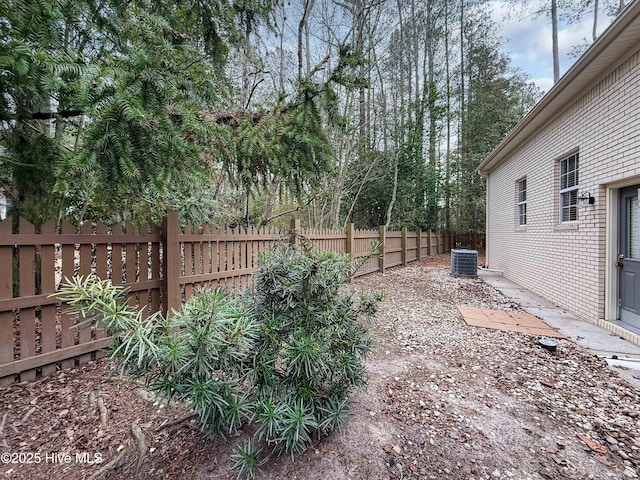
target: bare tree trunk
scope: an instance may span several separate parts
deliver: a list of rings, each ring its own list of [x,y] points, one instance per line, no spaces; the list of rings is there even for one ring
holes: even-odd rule
[[[398,179],[398,172],[400,153],[399,151],[395,154],[394,163],[394,176],[392,188],[392,195],[387,209],[386,216],[385,228],[388,229],[391,221],[391,217],[393,209],[396,199],[397,195]]]
[[[305,45],[305,67],[306,69],[305,73],[308,77],[312,71],[311,62],[311,56],[310,35],[310,31],[308,19],[315,2],[315,0],[311,0],[309,3],[309,13],[305,15],[307,18],[304,25]]]
[[[445,201],[444,223],[447,231],[450,231],[450,187],[451,173],[450,169],[451,155],[451,81],[449,51],[449,14],[448,1],[445,1],[445,62],[446,84],[446,146],[444,191]]]
[[[357,0],[355,3],[355,11],[353,15],[355,23],[355,42],[356,50],[358,55],[364,55],[364,29],[365,15],[363,1],[361,0]],[[362,84],[359,88],[358,93],[359,111],[358,109],[359,121],[358,129],[360,136],[360,154],[362,155],[364,148],[368,143],[366,140],[368,136],[366,129],[366,112],[365,89]],[[364,67],[361,63],[358,70],[358,76],[363,76],[363,71]]]
[[[365,85],[360,85],[357,90],[357,97],[353,91],[347,91],[344,106],[344,116],[351,119],[356,107],[358,120],[356,128],[357,135],[352,134],[337,130],[334,138],[339,139],[335,142],[338,146],[336,151],[340,166],[340,170],[331,190],[333,195],[330,200],[329,223],[332,228],[339,228],[340,222],[340,214],[347,175],[354,151],[361,160],[365,158],[370,144],[370,136],[369,125],[367,120],[369,107]],[[370,51],[365,52],[365,35],[372,33],[366,29],[369,17],[365,7],[365,0],[354,0],[347,8],[352,18],[352,41],[355,46],[356,54],[361,56],[370,55]],[[361,81],[365,76],[365,62],[359,62],[356,73]],[[358,106],[353,106],[356,101]]]
[[[276,200],[277,200],[280,186],[280,180],[274,178],[270,186],[269,193],[266,203],[266,207],[265,210],[261,216],[259,223],[259,227],[266,225],[268,221],[272,219],[272,215],[275,208]]]
[[[427,16],[429,37],[429,41],[427,49],[428,57],[428,82],[429,86],[428,91],[429,125],[428,176],[428,184],[433,191],[427,192],[428,198],[428,202],[427,206],[428,212],[428,221],[437,226],[437,207],[438,190],[436,156],[438,115],[436,102],[437,96],[435,73],[435,46],[434,46],[436,31],[432,2],[430,1],[427,8]]]
[[[597,37],[597,30],[598,14],[599,2],[598,0],[594,0],[594,17],[593,22],[592,39],[595,43],[595,41]]]
[[[422,109],[422,112],[416,111],[415,114],[416,124],[419,120],[422,124],[416,125],[418,129],[423,130],[423,111],[422,106],[424,103],[424,98],[421,99],[421,93],[424,94],[425,88],[420,89],[420,70],[419,53],[421,49],[418,46],[419,41],[417,40],[416,23],[415,1],[411,0],[411,21],[410,26],[412,26],[414,30],[408,37],[410,40],[410,45],[409,49],[413,54],[412,63],[411,67],[414,71],[415,96],[413,100],[414,105],[419,106],[418,108]],[[427,37],[424,41],[428,42],[431,40]],[[430,6],[431,0],[427,0],[427,2]],[[424,70],[423,73],[423,81],[424,79]],[[408,78],[412,78],[410,74]]]
[[[465,65],[464,44],[465,46],[464,37],[464,4],[465,0],[460,0],[460,86],[461,84],[460,93],[460,107],[459,130],[458,134],[459,138],[458,144],[462,145],[464,134],[464,123],[465,101]]]
[[[281,29],[279,35],[280,42],[279,49],[279,62],[280,66],[278,74],[279,86],[279,92],[284,92],[285,88],[285,82],[284,77],[286,69],[285,68],[285,59],[284,40],[284,36],[286,19],[286,15],[285,10],[283,5],[282,7],[281,14],[281,22],[282,20]]]
[[[340,170],[333,183],[330,212],[330,226],[333,228],[338,228],[340,221],[340,209],[344,192],[344,186],[353,149],[354,136],[340,131],[339,130],[333,138],[339,138],[338,145],[336,152],[340,165]],[[353,95],[348,92],[345,104],[345,113],[348,117],[352,112]]]
[[[344,225],[341,227],[346,230],[347,223],[349,223],[350,218],[361,192],[364,186],[369,180],[369,176],[374,167],[379,162],[375,161],[372,161],[359,186],[357,191],[353,197],[350,208],[345,217]]]
[[[303,70],[304,66],[303,57],[303,37],[305,29],[307,26],[308,19],[315,2],[315,0],[305,0],[303,7],[303,15],[299,22],[298,29],[298,79],[303,79]],[[309,61],[308,56],[306,61]],[[306,73],[308,73],[308,69]]]
[[[557,0],[551,0],[551,8],[552,30],[552,38],[553,58],[554,80],[554,84],[558,81],[560,76],[559,59],[558,32],[558,21]]]
[[[465,123],[466,107],[466,98],[465,71],[466,67],[465,62],[465,8],[465,0],[460,0],[460,86],[460,98],[458,138],[458,145],[459,157],[457,162],[455,175],[456,181],[455,195],[459,205],[461,192],[462,165],[465,154],[464,148],[466,141]],[[460,214],[460,208],[456,208],[456,215],[459,220]]]
[[[399,128],[402,136],[404,136],[405,118],[405,75],[404,60],[402,54],[398,56],[399,63],[398,67],[399,73],[399,89],[396,93],[399,98],[400,110]],[[399,23],[398,30],[399,28],[399,33],[400,45],[404,45],[405,40],[404,35],[404,24],[402,10],[402,0],[397,0]],[[397,139],[398,142],[402,142],[403,137]],[[411,92],[409,89],[409,98],[411,98]],[[412,83],[409,79],[409,85]]]

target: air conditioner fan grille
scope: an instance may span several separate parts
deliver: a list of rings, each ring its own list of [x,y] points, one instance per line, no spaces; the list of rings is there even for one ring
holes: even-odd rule
[[[473,277],[477,276],[477,261],[478,253],[476,250],[458,249],[451,249],[451,273],[455,275]]]

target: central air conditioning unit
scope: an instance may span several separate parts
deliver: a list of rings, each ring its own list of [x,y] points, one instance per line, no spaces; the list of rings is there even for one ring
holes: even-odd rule
[[[477,261],[478,254],[477,250],[459,249],[451,249],[451,273],[458,276],[477,277]]]

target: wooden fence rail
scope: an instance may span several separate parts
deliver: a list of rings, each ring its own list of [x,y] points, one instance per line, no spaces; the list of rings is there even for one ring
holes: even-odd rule
[[[109,226],[99,223],[85,223],[79,230],[64,221],[58,230],[53,222],[47,222],[38,229],[21,218],[15,230],[10,219],[0,222],[0,385],[46,376],[59,369],[83,364],[97,357],[111,341],[102,330],[95,328],[71,328],[79,321],[65,312],[65,306],[54,295],[65,277],[93,274],[130,289],[129,302],[148,312],[177,310],[199,287],[220,285],[237,291],[250,285],[259,254],[272,248],[278,243],[303,238],[317,248],[350,254],[354,262],[367,255],[372,245],[380,243],[385,253],[378,258],[368,258],[354,275],[365,275],[448,251],[454,247],[482,245],[483,235],[476,238],[431,232],[387,231],[382,226],[377,230],[357,230],[350,224],[345,231],[301,229],[298,220],[293,221],[289,231],[258,229],[219,229],[208,225],[180,227],[177,212],[169,212],[162,227],[122,225]]]

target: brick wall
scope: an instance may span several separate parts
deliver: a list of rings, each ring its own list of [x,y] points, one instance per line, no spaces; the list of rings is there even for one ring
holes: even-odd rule
[[[640,52],[636,52],[576,100],[526,142],[507,160],[490,173],[488,184],[488,230],[487,249],[489,268],[503,270],[504,276],[543,296],[585,320],[596,322],[604,317],[605,302],[606,192],[607,184],[636,176],[640,184]],[[589,191],[595,198],[595,205],[578,206],[579,221],[574,224],[559,224],[559,160],[579,150],[579,193]],[[527,227],[517,227],[517,180],[527,176]]]

